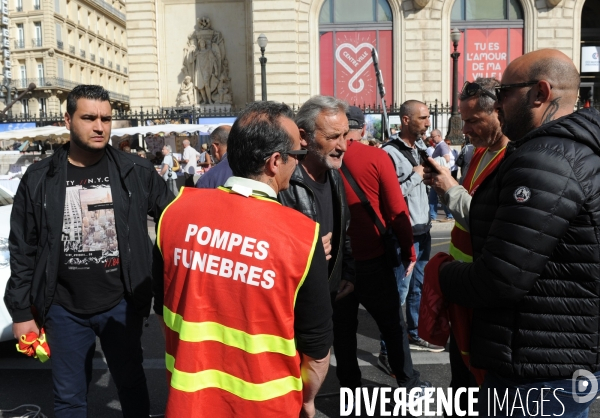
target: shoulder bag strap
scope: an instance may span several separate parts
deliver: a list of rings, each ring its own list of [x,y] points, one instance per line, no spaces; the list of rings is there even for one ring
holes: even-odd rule
[[[360,200],[362,205],[365,209],[377,227],[382,237],[385,233],[386,229],[385,227],[374,210],[371,204],[362,190],[358,185],[351,174],[347,168],[345,164],[342,163],[341,169],[345,176],[348,182]]]

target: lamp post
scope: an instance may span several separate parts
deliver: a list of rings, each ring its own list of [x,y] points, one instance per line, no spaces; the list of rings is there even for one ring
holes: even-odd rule
[[[450,36],[452,41],[454,50],[451,56],[453,60],[453,77],[452,100],[452,106],[450,122],[450,128],[448,137],[453,145],[459,145],[462,139],[462,125],[460,115],[458,111],[458,61],[460,54],[457,50],[461,37],[461,31],[455,28],[451,32]]]
[[[268,40],[264,34],[260,34],[257,40],[259,46],[261,51],[261,56],[259,59],[261,66],[261,83],[262,97],[262,101],[267,101],[266,78],[266,65],[267,59],[264,55],[265,50]]]

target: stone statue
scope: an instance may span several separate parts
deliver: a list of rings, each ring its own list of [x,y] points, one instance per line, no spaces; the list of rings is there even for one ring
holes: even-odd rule
[[[196,103],[194,86],[191,80],[191,76],[186,76],[183,81],[181,85],[180,90],[177,97],[177,106],[190,106]]]
[[[198,18],[196,28],[188,37],[184,52],[182,72],[186,78],[189,77],[194,91],[192,104],[212,105],[217,104],[230,104],[232,100],[228,63],[225,57],[225,49],[224,40],[220,32],[212,29],[210,19],[206,17]],[[180,101],[181,89],[178,98],[178,104]]]

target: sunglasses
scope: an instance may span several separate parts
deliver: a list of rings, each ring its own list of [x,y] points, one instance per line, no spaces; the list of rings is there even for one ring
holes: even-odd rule
[[[282,154],[287,155],[288,155],[292,157],[299,161],[301,161],[305,158],[307,154],[307,150],[306,149],[303,149],[299,150],[292,150]]]
[[[518,83],[513,84],[501,85],[495,88],[495,92],[497,97],[497,99],[500,103],[504,97],[507,91],[513,88],[517,88],[531,86],[536,84],[540,81],[538,80],[534,80],[526,82]]]
[[[495,101],[497,100],[497,96],[492,93],[484,88],[478,83],[466,81],[461,91],[460,96],[461,100],[473,97],[479,94],[485,95],[491,98]]]

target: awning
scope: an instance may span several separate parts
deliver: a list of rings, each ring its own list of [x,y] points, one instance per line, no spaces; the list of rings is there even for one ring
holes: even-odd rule
[[[0,132],[0,141],[7,140],[31,140],[54,139],[69,139],[69,131],[64,127],[46,126],[44,127],[39,127],[35,128]]]
[[[163,133],[168,134],[172,132],[181,133],[185,132],[189,133],[200,132],[200,134],[208,135],[215,128],[210,125],[188,124],[164,124],[162,125],[156,125],[132,127],[113,129],[111,133],[111,137],[115,136],[120,137],[128,135],[147,134],[156,134]]]

